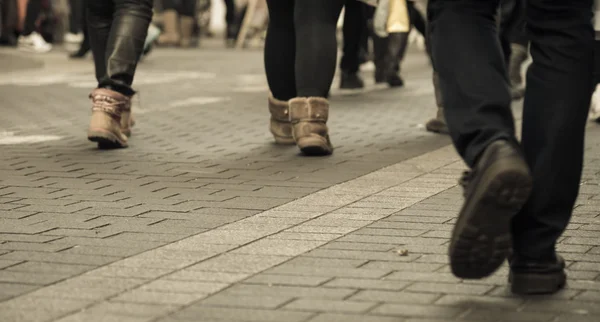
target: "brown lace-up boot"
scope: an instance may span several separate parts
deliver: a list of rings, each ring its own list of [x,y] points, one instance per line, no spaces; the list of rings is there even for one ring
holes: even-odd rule
[[[93,91],[90,95],[92,102],[92,115],[88,132],[88,139],[93,142],[97,142],[100,148],[123,148],[128,146],[127,137],[122,130],[122,117],[124,112],[130,113],[130,107],[131,101],[129,97],[109,89],[99,88]]]

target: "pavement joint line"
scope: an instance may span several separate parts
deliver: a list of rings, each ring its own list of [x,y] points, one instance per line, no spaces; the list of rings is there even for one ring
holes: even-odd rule
[[[276,212],[280,208],[285,208],[297,203],[301,208],[303,200],[326,194],[347,194],[345,186],[357,183],[361,186],[360,181],[372,182],[371,178],[380,174],[393,173],[394,169],[404,174],[399,177],[386,175],[389,181],[370,191],[365,187],[362,192],[350,201],[330,208],[295,224],[286,226],[281,223],[273,232],[260,235],[225,251],[206,252],[206,257],[198,261],[191,261],[184,266],[178,267],[132,286],[124,290],[115,291],[110,295],[99,298],[78,309],[62,314],[54,319],[60,319],[81,311],[86,310],[98,304],[143,287],[146,284],[163,279],[176,273],[227,254],[249,255],[242,253],[236,253],[236,251],[257,242],[267,240],[271,237],[289,229],[302,225],[336,211],[351,206],[364,199],[399,185],[406,184],[422,177],[436,170],[459,162],[451,146],[446,146],[386,167],[385,167],[362,176],[318,191],[304,197],[240,220],[220,226],[211,230],[194,235],[108,264],[86,272],[19,296],[0,304],[0,308],[25,298],[43,298],[47,296],[36,296],[36,293],[42,293],[49,288],[56,288],[90,277],[111,278],[97,273],[97,272],[109,268],[129,267],[144,268],[143,262],[136,266],[126,266],[126,262],[160,253],[165,250],[195,251],[181,246],[205,235],[209,235],[219,231],[228,231],[227,226],[238,225],[242,222],[265,217],[271,212]],[[283,255],[282,258],[288,257],[278,263],[249,273],[243,279],[230,283],[217,291],[208,293],[203,297],[175,309],[180,310],[184,307],[193,305],[209,296],[228,288],[261,272],[282,264],[300,255],[343,237],[367,225],[365,224],[337,237],[327,240],[293,255]],[[404,209],[457,185],[454,184],[426,196],[417,198],[394,212]],[[419,159],[427,160],[440,152],[445,156],[437,159],[442,161],[426,161],[420,164]],[[371,223],[392,215],[391,213],[374,220],[367,220]]]

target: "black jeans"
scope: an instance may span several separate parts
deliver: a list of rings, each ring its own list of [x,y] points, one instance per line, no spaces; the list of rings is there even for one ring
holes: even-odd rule
[[[130,96],[135,93],[131,87],[138,61],[142,53],[147,32],[152,16],[152,0],[107,0],[97,1],[88,1],[88,28],[94,60],[97,79],[100,87],[112,89],[125,95]]]
[[[265,67],[269,86],[273,96],[277,99],[285,101],[295,97],[326,97],[331,86],[336,67],[337,52],[336,25],[345,0],[267,0],[270,18],[265,47]]]
[[[196,11],[197,0],[163,0],[163,10],[176,10],[180,15],[190,17],[195,17]]]
[[[69,0],[70,13],[69,16],[69,32],[76,34],[82,31],[82,22],[84,13],[83,0]]]
[[[36,22],[39,17],[42,10],[42,0],[29,0],[27,4],[26,13],[24,24],[24,27],[21,34],[24,36],[28,36],[35,31],[36,26]]]
[[[568,224],[579,189],[583,160],[585,127],[590,100],[594,35],[592,27],[592,0],[528,0],[526,14],[533,63],[527,72],[527,85],[523,115],[522,148],[533,175],[533,190],[530,199],[513,221],[513,236],[514,250],[517,254],[533,259],[553,256],[556,242]],[[430,0],[429,13],[431,24],[433,60],[440,77],[440,84],[445,103],[445,114],[455,147],[468,165],[472,167],[483,150],[494,140],[516,141],[506,68],[498,39],[494,17],[498,7],[498,0]]]
[[[364,48],[363,44],[365,39],[368,35],[366,9],[364,8],[368,5],[356,0],[346,0],[345,4],[343,32],[343,53],[340,65],[341,70],[350,73],[356,73],[359,69],[361,61],[361,52]]]

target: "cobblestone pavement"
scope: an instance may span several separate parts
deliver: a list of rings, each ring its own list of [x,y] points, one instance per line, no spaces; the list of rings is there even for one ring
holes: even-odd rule
[[[483,281],[460,281],[449,274],[446,255],[449,233],[462,199],[457,180],[463,167],[447,138],[426,133],[421,125],[435,111],[427,59],[412,52],[403,68],[408,87],[397,91],[371,86],[362,94],[333,91],[331,120],[332,138],[337,150],[328,158],[302,158],[294,147],[273,146],[267,128],[266,90],[260,52],[211,49],[184,51],[158,50],[140,66],[136,85],[140,89],[141,107],[136,109],[138,123],[130,150],[98,151],[84,138],[90,108],[86,96],[93,84],[91,61],[68,62],[60,52],[32,58],[44,67],[0,74],[0,152],[0,321],[121,322],[158,321],[391,322],[494,321],[597,321],[600,307],[600,126],[589,126],[586,166],[574,220],[558,246],[569,262],[569,287],[552,297],[516,298],[506,291],[506,269]],[[4,49],[1,58],[14,54]]]

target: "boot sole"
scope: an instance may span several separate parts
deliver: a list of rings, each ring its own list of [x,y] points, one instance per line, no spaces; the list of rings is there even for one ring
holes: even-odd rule
[[[300,149],[302,153],[308,156],[324,156],[332,154],[333,150],[326,138],[318,137],[307,137],[298,140],[297,144]]]
[[[511,292],[518,295],[537,295],[552,294],[558,292],[566,286],[566,281],[567,277],[564,271],[553,273],[542,274],[530,273],[515,273],[511,271],[509,278],[509,283],[511,283]]]
[[[457,277],[467,279],[477,279],[489,276],[501,266],[511,250],[512,244],[510,230],[512,219],[527,201],[532,188],[532,179],[527,169],[513,160],[499,160],[486,171],[475,192],[465,203],[460,213],[452,235],[452,239],[449,251],[452,272]]]
[[[97,143],[100,149],[112,149],[125,148],[129,145],[124,141],[118,138],[118,136],[112,133],[102,130],[96,129],[88,131],[88,140]]]

